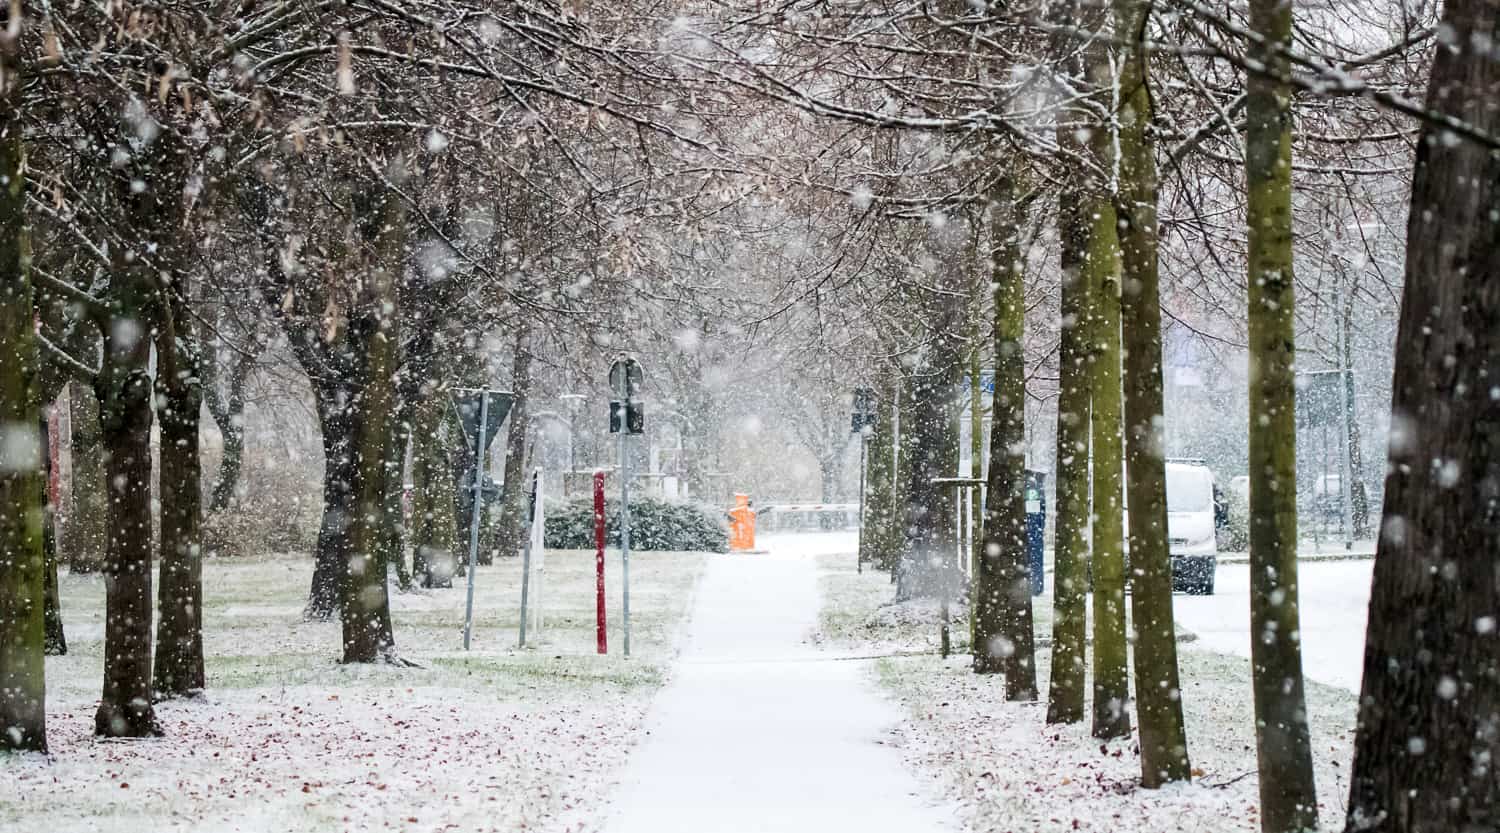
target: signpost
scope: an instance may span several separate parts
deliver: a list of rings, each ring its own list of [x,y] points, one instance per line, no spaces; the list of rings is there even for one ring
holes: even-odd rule
[[[528,613],[528,605],[535,527],[538,521],[537,504],[540,498],[540,483],[541,469],[537,468],[533,474],[528,504],[528,525],[526,542],[523,547],[523,570],[521,586],[521,603],[518,646],[524,648],[526,644],[526,637]]]
[[[509,412],[514,396],[508,392],[491,391],[487,389],[458,388],[453,391],[453,402],[469,449],[474,455],[475,462],[471,485],[470,508],[471,512],[464,634],[463,642],[465,651],[470,649],[480,520],[483,509],[484,461],[487,447]]]
[[[876,400],[876,390],[863,387],[854,389],[851,422],[851,432],[860,435],[860,464],[859,511],[857,539],[857,572],[862,574],[864,556],[863,539],[865,515],[867,467],[867,451],[868,439],[873,432],[877,421]]]
[[[610,406],[610,432],[619,434],[619,446],[621,485],[621,531],[623,610],[623,653],[627,658],[630,653],[629,560],[630,542],[629,497],[630,476],[627,440],[630,435],[643,433],[643,411],[636,397],[643,385],[643,369],[639,362],[629,357],[621,357],[612,364],[609,373],[609,381],[615,398]]]

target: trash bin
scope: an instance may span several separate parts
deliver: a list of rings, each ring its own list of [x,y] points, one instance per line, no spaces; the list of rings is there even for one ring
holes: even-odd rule
[[[749,495],[738,492],[735,496],[736,506],[729,512],[730,522],[729,547],[731,551],[746,552],[754,550],[756,511],[749,506]]]
[[[1045,486],[1046,472],[1027,469],[1025,498],[1027,537],[1027,550],[1032,596],[1042,595],[1044,589],[1044,534],[1046,517]]]

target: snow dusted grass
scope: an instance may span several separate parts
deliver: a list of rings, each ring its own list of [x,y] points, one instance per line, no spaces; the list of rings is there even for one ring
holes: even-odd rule
[[[63,611],[71,654],[47,660],[51,757],[27,756],[0,765],[0,829],[63,831],[595,830],[608,788],[641,726],[647,703],[660,686],[704,559],[700,554],[638,553],[632,556],[632,658],[620,657],[618,555],[611,553],[607,579],[611,655],[594,655],[593,554],[555,551],[548,554],[545,627],[517,651],[519,560],[507,560],[477,573],[475,650],[462,652],[463,587],[392,594],[398,652],[420,668],[340,666],[338,623],[301,621],[312,564],[306,559],[209,561],[204,568],[208,691],[202,699],[158,705],[165,739],[107,743],[90,735],[102,672],[103,580],[95,576],[62,576]]]
[[[842,648],[883,653],[937,653],[940,645],[940,606],[936,601],[925,600],[899,604],[893,603],[894,587],[889,574],[866,567],[863,573],[858,573],[853,555],[819,555],[820,589],[823,599],[815,640]],[[968,651],[969,633],[966,604],[956,600],[950,604],[950,636],[954,652]],[[1034,610],[1039,636],[1051,633],[1051,606],[1039,605]]]
[[[1047,726],[1044,721],[1049,650],[1037,651],[1043,702],[1032,704],[1006,703],[1001,679],[976,677],[962,652],[944,662],[934,654],[884,657],[876,664],[878,680],[910,715],[895,729],[892,743],[902,747],[911,766],[959,803],[970,830],[1042,833],[1049,831],[1259,831],[1259,822],[1249,660],[1206,651],[1191,643],[1181,645],[1180,660],[1190,752],[1196,774],[1195,783],[1153,791],[1139,788],[1139,760],[1135,738],[1104,744],[1090,737],[1088,726]],[[881,611],[892,595],[886,576],[858,576],[836,563],[824,562],[822,627],[843,648],[881,649],[900,644],[935,645],[935,630],[913,628]],[[1307,691],[1323,830],[1342,830],[1357,700],[1346,690],[1309,681]],[[1051,617],[1046,598],[1038,600],[1038,618]],[[1038,637],[1047,636],[1051,623],[1038,624]]]

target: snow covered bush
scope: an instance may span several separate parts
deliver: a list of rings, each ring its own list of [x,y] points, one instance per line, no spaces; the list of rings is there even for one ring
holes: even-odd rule
[[[1218,550],[1228,552],[1246,552],[1249,547],[1249,511],[1247,501],[1233,489],[1224,495],[1227,506],[1227,518],[1223,526],[1217,530],[1218,538]]]
[[[715,507],[695,502],[670,501],[652,497],[631,497],[631,548],[641,550],[727,552],[727,527],[722,511]],[[545,543],[548,548],[569,549],[590,549],[594,547],[594,517],[592,499],[585,497],[547,505],[545,524]],[[606,538],[610,546],[619,546],[620,520],[618,499],[606,498]]]

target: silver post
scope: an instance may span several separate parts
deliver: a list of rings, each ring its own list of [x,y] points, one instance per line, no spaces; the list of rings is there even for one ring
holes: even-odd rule
[[[862,574],[862,569],[865,552],[863,548],[863,537],[865,521],[865,509],[867,482],[866,462],[868,436],[861,427],[860,438],[860,474],[857,549],[857,572]]]
[[[619,443],[622,498],[621,515],[622,571],[623,601],[623,655],[628,658],[630,653],[629,559],[630,547],[629,485],[630,479],[627,449],[629,400],[627,397],[625,409],[626,424],[622,426]]]
[[[533,533],[532,527],[535,523],[535,503],[538,498],[539,489],[535,486],[536,482],[533,478],[533,487],[527,510],[529,519],[525,530],[526,534],[523,550],[523,571],[521,585],[521,600],[518,647],[525,648],[526,638],[528,611],[529,581],[531,564]]]
[[[489,398],[489,392],[487,388],[481,392],[480,415],[478,426],[476,461],[472,487],[473,501],[471,513],[469,559],[468,565],[466,605],[463,643],[466,651],[470,649],[479,532],[482,503],[484,464]]]

